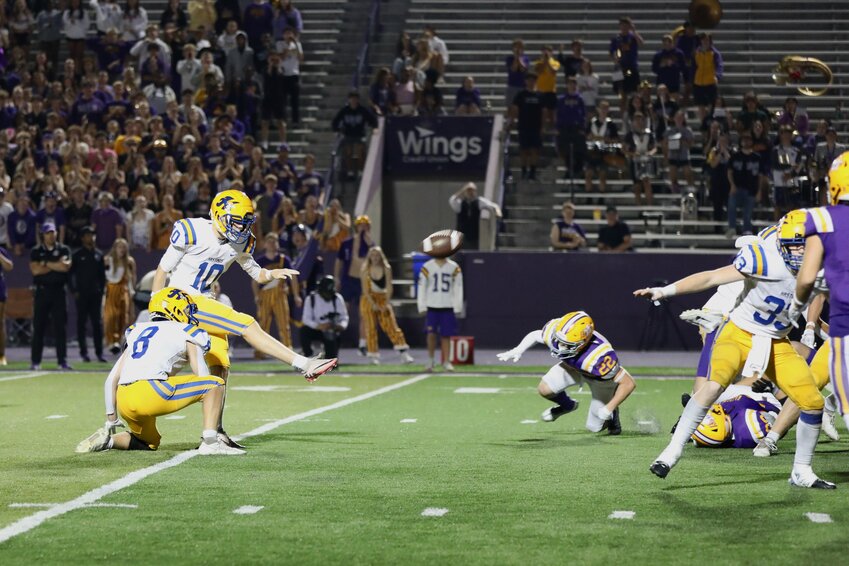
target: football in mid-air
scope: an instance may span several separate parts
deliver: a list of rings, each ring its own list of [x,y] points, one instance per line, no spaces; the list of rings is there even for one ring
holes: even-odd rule
[[[454,254],[461,248],[463,241],[463,233],[455,230],[444,229],[433,233],[422,241],[422,251],[429,256],[436,258],[445,258]]]

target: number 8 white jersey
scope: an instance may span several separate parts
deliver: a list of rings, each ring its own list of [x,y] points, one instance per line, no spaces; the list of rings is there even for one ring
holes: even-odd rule
[[[194,325],[168,321],[159,321],[136,324],[129,327],[126,332],[127,348],[124,355],[124,362],[119,380],[122,385],[144,380],[165,380],[179,372],[187,362],[186,341],[200,346],[205,353],[210,347],[210,339],[208,333]]]
[[[774,233],[766,239],[743,247],[736,256],[734,263],[735,268],[746,277],[743,290],[739,296],[737,306],[730,312],[730,320],[738,327],[755,335],[760,335],[778,339],[786,337],[791,329],[788,310],[794,295],[796,284],[796,277],[788,268],[777,248],[777,239]]]
[[[169,285],[192,295],[202,294],[211,297],[211,287],[234,261],[238,261],[240,265],[253,279],[257,279],[261,269],[252,256],[256,246],[256,239],[252,234],[246,243],[237,245],[218,238],[213,229],[211,220],[199,218],[178,220],[174,225],[169,247],[161,259],[159,265],[165,272],[170,273]]]

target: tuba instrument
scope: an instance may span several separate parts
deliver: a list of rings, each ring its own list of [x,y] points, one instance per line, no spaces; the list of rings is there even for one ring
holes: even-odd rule
[[[773,81],[780,86],[788,85],[796,88],[799,93],[808,96],[821,96],[827,92],[833,80],[833,74],[828,65],[819,59],[797,55],[788,55],[781,59],[777,67],[773,69]]]
[[[696,28],[707,29],[713,29],[719,24],[723,13],[720,0],[691,0],[688,11],[688,19]],[[674,42],[684,31],[684,26],[679,26],[671,32]]]

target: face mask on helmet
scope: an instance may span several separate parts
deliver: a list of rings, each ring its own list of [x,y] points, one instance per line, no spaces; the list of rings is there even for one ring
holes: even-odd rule
[[[225,214],[222,218],[222,222],[224,226],[224,235],[227,240],[235,244],[244,244],[249,238],[251,234],[251,228],[255,220],[254,215],[246,215],[245,217],[235,216],[231,214]]]
[[[555,337],[558,347],[558,356],[573,357],[585,347],[591,339],[593,332],[593,325],[592,321],[586,313],[578,312],[566,314],[561,321],[566,318],[569,322],[559,331],[555,331]]]
[[[785,263],[789,269],[795,273],[801,268],[804,255],[805,239],[805,222],[807,214],[805,210],[793,210],[782,218],[779,224],[777,241],[778,249]]]

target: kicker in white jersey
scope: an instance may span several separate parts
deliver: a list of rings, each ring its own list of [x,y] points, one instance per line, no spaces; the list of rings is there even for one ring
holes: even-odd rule
[[[235,244],[220,238],[215,234],[211,220],[200,218],[177,220],[172,232],[169,246],[159,263],[159,267],[170,275],[169,285],[193,295],[201,294],[211,297],[211,287],[230,266],[235,260],[244,270],[254,281],[258,278],[261,268],[252,257],[256,244],[256,239],[251,235],[244,244]]]

